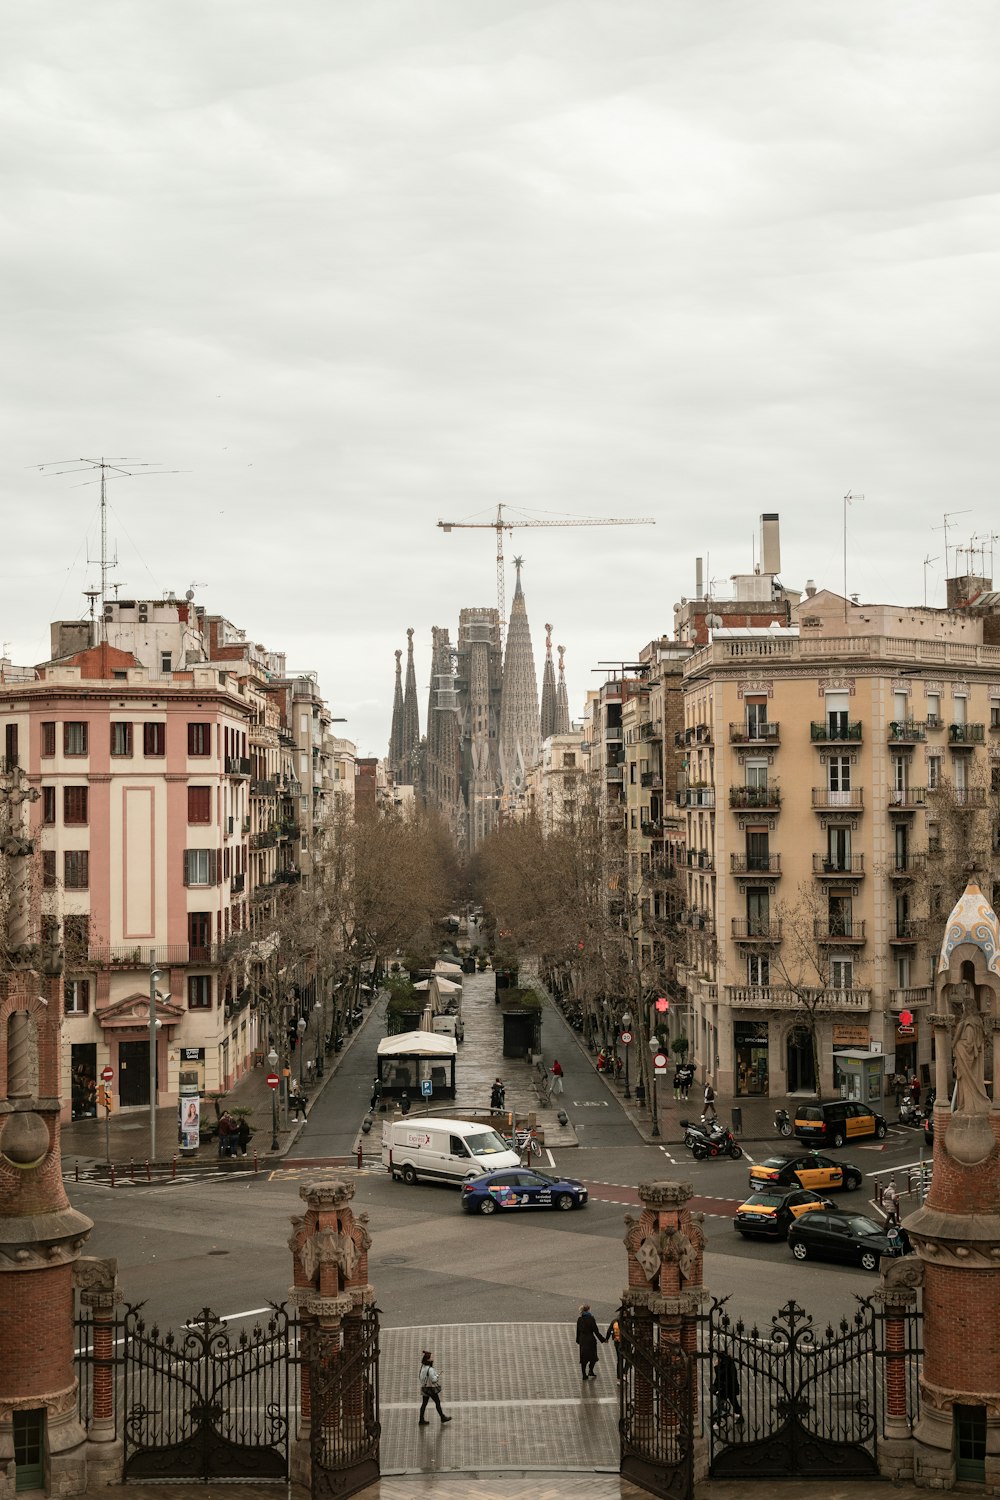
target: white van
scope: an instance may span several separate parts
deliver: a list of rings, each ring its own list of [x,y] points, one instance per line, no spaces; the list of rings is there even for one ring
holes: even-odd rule
[[[459,1185],[467,1178],[521,1165],[520,1158],[489,1124],[430,1117],[385,1121],[383,1126],[382,1163],[393,1177],[411,1184],[420,1180],[450,1182]]]

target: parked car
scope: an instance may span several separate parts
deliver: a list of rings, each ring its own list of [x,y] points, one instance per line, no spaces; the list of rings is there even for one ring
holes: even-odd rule
[[[561,1178],[523,1168],[493,1172],[465,1182],[462,1186],[462,1206],[464,1210],[488,1215],[500,1211],[540,1208],[552,1208],[566,1211],[584,1206],[588,1200],[588,1192],[584,1184],[574,1179]]]
[[[885,1118],[865,1105],[845,1100],[837,1100],[829,1103],[797,1106],[794,1130],[796,1137],[811,1144],[841,1147],[849,1140],[873,1136],[879,1139],[885,1138],[888,1128]]]
[[[751,1166],[749,1176],[751,1189],[770,1185],[779,1186],[796,1185],[819,1192],[843,1189],[853,1191],[862,1186],[863,1174],[857,1167],[814,1152],[777,1154]]]
[[[877,1271],[880,1257],[904,1254],[909,1250],[909,1242],[904,1231],[891,1236],[871,1218],[864,1214],[844,1213],[831,1210],[807,1214],[793,1223],[788,1232],[788,1243],[794,1257],[800,1261],[812,1258],[847,1261],[859,1264],[868,1271]]]
[[[784,1238],[793,1222],[805,1214],[829,1208],[831,1204],[817,1193],[798,1188],[778,1187],[754,1191],[737,1211],[733,1221],[734,1229],[743,1236],[760,1235],[776,1238]]]

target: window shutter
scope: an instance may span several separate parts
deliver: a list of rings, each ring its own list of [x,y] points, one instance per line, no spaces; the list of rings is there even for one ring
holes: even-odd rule
[[[190,869],[191,861],[190,857],[191,851],[185,850],[183,856],[183,879],[185,887],[191,885],[191,876]]]
[[[222,872],[219,858],[219,854],[217,850],[211,850],[209,853],[209,884],[221,884]]]

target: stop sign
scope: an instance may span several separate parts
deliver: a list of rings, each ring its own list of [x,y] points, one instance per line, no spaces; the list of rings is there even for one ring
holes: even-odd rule
[[[277,1074],[273,1073],[269,1073],[266,1080],[268,1087],[272,1089],[277,1089],[279,1082],[279,1078]]]
[[[113,1069],[109,1066],[105,1066],[102,1070],[101,1074],[102,1082],[109,1083],[113,1080],[114,1074]]]

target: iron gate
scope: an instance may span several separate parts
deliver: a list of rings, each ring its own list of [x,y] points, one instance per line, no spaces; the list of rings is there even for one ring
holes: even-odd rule
[[[870,1301],[860,1298],[852,1321],[844,1317],[836,1328],[815,1329],[810,1315],[792,1300],[784,1305],[764,1330],[732,1320],[726,1309],[728,1298],[714,1301],[709,1315],[708,1376],[705,1404],[710,1416],[710,1471],[713,1476],[743,1478],[786,1476],[866,1476],[878,1473],[876,1448],[880,1409],[876,1314]]]
[[[291,1417],[295,1402],[295,1324],[283,1306],[272,1306],[269,1318],[231,1341],[225,1321],[206,1308],[177,1335],[146,1326],[140,1306],[128,1308],[119,1327],[122,1344],[122,1430],[125,1480],[185,1479],[202,1481],[232,1479],[280,1480],[288,1476]]]
[[[689,1500],[693,1493],[693,1457],[695,1384],[693,1359],[676,1342],[668,1341],[656,1315],[645,1309],[628,1307],[619,1310],[620,1416],[621,1475],[662,1500]]]
[[[303,1352],[309,1369],[311,1418],[310,1429],[312,1487],[313,1500],[344,1500],[380,1478],[379,1449],[381,1428],[379,1418],[379,1312],[374,1306],[345,1317],[337,1333],[312,1332]]]

